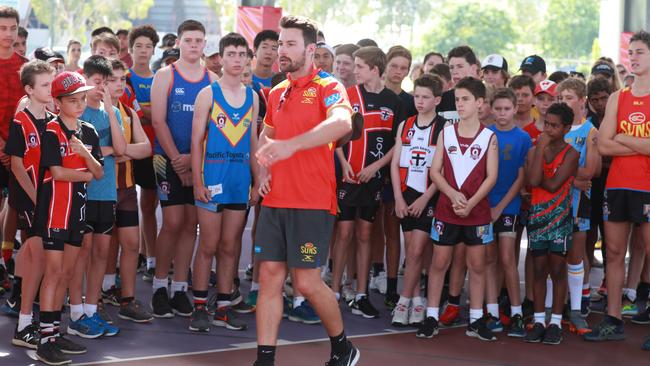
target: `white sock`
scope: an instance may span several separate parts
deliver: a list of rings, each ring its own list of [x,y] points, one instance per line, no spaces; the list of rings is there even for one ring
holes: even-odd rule
[[[552,280],[549,276],[547,279],[547,286],[545,302],[545,308],[551,308],[553,303],[553,284]]]
[[[470,309],[469,313],[470,317],[470,323],[472,323],[477,320],[481,318],[483,315],[483,310],[481,309]]]
[[[355,301],[358,301],[362,298],[368,296],[364,293],[357,293],[355,297]]]
[[[89,304],[87,303],[83,305],[84,313],[87,317],[92,317],[97,311],[97,304]]]
[[[511,304],[511,316],[518,315],[522,316],[523,315],[522,311],[522,307],[521,305],[517,306],[512,306]]]
[[[152,283],[152,288],[154,293],[160,288],[164,288],[166,289],[168,285],[168,278],[166,277],[162,279],[159,279],[154,276]]]
[[[626,298],[632,302],[635,302],[636,300],[636,289],[626,288],[623,289],[623,294]]]
[[[18,326],[18,332],[19,332],[25,329],[25,328],[31,324],[33,317],[31,313],[29,314],[25,314],[19,313]]]
[[[338,303],[339,300],[340,301],[341,296],[340,292],[335,292],[335,297]]]
[[[103,291],[107,291],[116,285],[116,274],[105,274],[103,280],[102,285],[102,289]]]
[[[146,261],[146,265],[147,269],[151,269],[156,267],[156,258],[154,257],[147,257]]]
[[[562,314],[552,314],[550,324],[554,324],[560,327],[561,327]]]
[[[70,304],[70,317],[72,321],[76,321],[80,319],[84,314],[84,308],[82,304],[78,304],[74,305],[75,304]]]
[[[173,279],[171,284],[170,291],[172,297],[176,292],[185,292],[187,291],[188,283],[186,282],[181,282],[173,281]]]
[[[579,264],[573,265],[568,263],[568,283],[570,299],[570,305],[572,311],[581,309],[582,288],[584,276],[584,268],[582,260]]]
[[[293,308],[296,308],[300,306],[305,300],[306,299],[302,296],[295,296],[293,300]]]
[[[433,317],[434,319],[439,320],[439,307],[427,307],[427,317]]]
[[[497,303],[488,303],[487,305],[487,309],[488,313],[494,317],[499,317],[499,308]]]
[[[400,296],[398,303],[399,304],[403,305],[407,307],[409,307],[409,306],[411,302],[411,298],[407,298],[403,296]]]
[[[252,281],[250,291],[258,291],[259,289],[259,284],[260,283]]]
[[[424,305],[424,301],[422,297],[418,296],[414,296],[412,300],[413,307],[420,306]]]
[[[545,312],[541,312],[539,313],[535,312],[534,315],[534,317],[535,323],[539,323],[545,326],[545,319],[546,317]]]

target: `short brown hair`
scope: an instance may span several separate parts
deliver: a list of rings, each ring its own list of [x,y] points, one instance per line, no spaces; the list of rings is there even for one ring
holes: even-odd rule
[[[367,46],[359,49],[353,53],[352,57],[362,59],[371,69],[377,66],[379,73],[380,77],[384,73],[386,66],[387,60],[386,55],[380,48],[372,46]]]
[[[318,28],[314,20],[301,16],[297,16],[289,15],[281,18],[280,23],[280,27],[286,29],[290,28],[299,29],[302,31],[305,46],[317,43]]]
[[[91,46],[91,50],[94,51],[99,43],[104,43],[114,48],[118,51],[120,50],[120,46],[119,39],[114,35],[108,32],[104,32],[96,36],[92,39]]]
[[[110,60],[112,70],[120,70],[127,71],[128,69],[128,67],[122,60],[118,59],[112,59],[114,60]]]
[[[425,74],[420,77],[414,82],[414,87],[423,87],[431,90],[435,98],[436,97],[441,97],[442,93],[444,82],[439,76],[430,74]]]
[[[390,48],[386,56],[387,64],[392,58],[399,57],[403,57],[407,59],[409,63],[409,68],[410,68],[412,61],[412,55],[410,51],[406,48],[400,45],[397,45]]]
[[[20,77],[23,87],[29,86],[33,87],[35,82],[36,75],[45,74],[50,74],[55,72],[55,69],[48,63],[41,60],[35,59],[28,62],[23,65],[20,71]]]
[[[527,75],[516,75],[509,81],[507,86],[513,90],[517,90],[525,87],[529,87],[531,91],[531,93],[534,92],[535,88],[535,83],[531,77]]]
[[[19,14],[17,10],[11,7],[7,6],[0,6],[0,18],[13,18],[15,19],[17,24],[20,23],[20,18]]]
[[[466,45],[462,45],[454,48],[450,50],[447,57],[447,62],[452,58],[463,58],[467,61],[469,65],[481,65],[477,58],[472,48]]]
[[[440,63],[433,66],[430,72],[432,75],[436,75],[444,79],[448,82],[452,79],[450,70],[449,65],[444,63]]]
[[[468,91],[473,95],[475,99],[481,98],[486,99],[486,88],[482,81],[470,76],[463,78],[456,84],[455,89],[464,89]]]
[[[637,41],[641,41],[642,42],[650,49],[650,33],[644,30],[640,30],[634,34],[630,39],[630,43]]]
[[[154,27],[149,24],[144,24],[146,25],[141,25],[133,28],[128,34],[128,38],[129,48],[133,48],[136,39],[140,37],[145,37],[150,39],[154,47],[156,46],[160,39]]]
[[[334,56],[343,55],[347,55],[351,57],[353,57],[354,52],[356,52],[360,47],[354,44],[342,44],[335,48],[335,51],[336,55]]]
[[[200,22],[192,19],[188,19],[188,20],[183,21],[179,26],[177,30],[178,38],[181,38],[182,34],[183,33],[187,31],[199,31],[203,33],[204,34],[206,34],[205,28],[203,24]]]
[[[490,105],[493,105],[496,100],[499,99],[509,99],[515,107],[517,104],[517,98],[514,92],[511,88],[503,87],[505,88],[500,88],[495,90],[492,94],[490,100]]]
[[[557,94],[560,94],[562,91],[569,90],[574,92],[578,98],[582,98],[586,97],[587,93],[587,86],[585,82],[579,78],[571,77],[566,79],[559,83],[556,90]]]

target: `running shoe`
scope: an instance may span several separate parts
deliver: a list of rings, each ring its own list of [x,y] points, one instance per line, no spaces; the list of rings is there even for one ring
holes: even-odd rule
[[[288,318],[289,314],[291,311],[292,305],[292,301],[285,295],[283,295],[283,318]]]
[[[204,306],[197,306],[192,313],[190,320],[189,330],[197,332],[209,332],[210,328],[210,316]]]
[[[386,307],[389,311],[392,311],[395,307],[399,301],[400,295],[396,293],[387,293],[385,297],[384,303]]]
[[[193,309],[192,305],[185,291],[177,291],[172,298],[169,303],[172,309],[174,314],[184,317],[190,317],[192,313]]]
[[[445,326],[450,326],[461,320],[460,319],[460,309],[459,305],[451,304],[448,303],[440,316],[440,323]]]
[[[498,333],[503,331],[503,325],[499,318],[495,317],[490,314],[486,317],[486,325],[490,331],[494,333]]]
[[[236,318],[235,314],[230,307],[222,307],[216,309],[212,322],[212,324],[217,326],[224,327],[230,330],[244,330],[247,328],[247,324],[243,321]]]
[[[108,324],[105,320],[101,318],[97,312],[89,319],[99,324],[103,327],[105,336],[110,337],[117,335],[120,331],[118,327]]]
[[[142,273],[146,271],[146,256],[142,254],[139,254],[138,260],[138,264],[137,268],[136,273]]]
[[[423,304],[417,304],[412,307],[409,318],[409,322],[408,322],[410,326],[416,326],[416,327],[423,322],[426,316],[426,306]]]
[[[59,365],[70,364],[71,360],[63,353],[59,347],[56,342],[53,336],[48,342],[42,343],[39,344],[37,349],[36,356],[39,360],[46,364],[55,366]]]
[[[232,309],[237,313],[242,314],[247,314],[255,312],[256,307],[247,303],[248,302],[242,301],[235,305],[231,305]]]
[[[590,314],[591,310],[590,306],[591,302],[591,300],[589,296],[582,296],[581,301],[581,315],[584,319],[585,318]]]
[[[161,287],[155,291],[151,301],[152,315],[159,318],[170,318],[174,317],[174,311],[170,304],[170,301],[167,292],[167,288]]]
[[[542,342],[543,344],[554,345],[558,345],[562,342],[563,338],[562,333],[562,329],[557,324],[551,324],[546,328]]]
[[[398,327],[403,327],[409,325],[409,308],[407,305],[398,303],[396,307],[392,310],[392,316],[391,325]]]
[[[370,281],[369,284],[369,290],[374,290],[382,294],[386,294],[387,288],[387,279],[386,272],[381,270],[377,276],[372,276]]]
[[[253,268],[254,268],[252,264],[248,264],[245,271],[245,280],[250,282],[253,278]]]
[[[343,284],[341,295],[345,300],[345,301],[349,303],[349,302],[354,301],[355,295],[355,293],[350,282],[347,282]]]
[[[577,310],[572,310],[570,313],[570,331],[579,335],[583,335],[592,332],[586,320],[582,316],[581,311]]]
[[[379,318],[379,313],[369,300],[368,296],[362,296],[358,301],[356,300],[351,303],[351,310],[353,314],[362,316],[369,319],[372,318]]]
[[[130,320],[137,323],[142,323],[151,321],[153,318],[152,314],[143,307],[141,303],[137,300],[132,300],[127,304],[121,305],[119,310],[118,315],[121,319]]]
[[[526,334],[524,327],[523,317],[521,315],[517,314],[510,318],[510,324],[508,334],[509,337],[523,338]]]
[[[108,290],[106,291],[102,290],[101,292],[102,302],[105,304],[109,304],[118,307],[120,306],[121,290],[114,286],[113,286]]]
[[[636,304],[634,303],[629,303],[622,306],[622,315],[624,316],[628,316],[630,317],[638,314],[638,308]]]
[[[288,319],[292,321],[307,324],[317,324],[322,323],[320,319],[313,308],[308,301],[304,301],[301,305],[292,309],[289,313]]]
[[[82,317],[75,321],[71,321],[68,326],[67,330],[67,334],[74,335],[84,338],[90,339],[94,339],[100,337],[104,334],[104,328],[102,324],[95,322],[92,318],[88,317],[84,314]]]
[[[67,354],[83,354],[87,352],[87,348],[85,346],[78,344],[67,338],[62,335],[58,335],[60,336],[55,337],[55,342],[57,346],[58,346],[62,353]]]
[[[543,341],[546,330],[545,326],[543,324],[539,323],[535,323],[532,327],[526,334],[524,338],[524,342],[531,343],[539,343]]]
[[[650,324],[650,307],[649,307],[643,312],[641,312],[636,315],[632,317],[631,322],[635,324],[645,325]]]
[[[425,318],[425,319],[420,325],[415,335],[420,338],[431,338],[439,333],[439,325],[437,320],[434,317],[430,316]]]
[[[105,323],[109,324],[113,324],[113,320],[109,313],[107,312],[103,303],[99,302],[97,305],[97,312],[99,316]]]
[[[9,298],[5,302],[0,308],[0,313],[7,316],[15,318],[18,318],[19,313],[20,309],[20,300],[18,299]]]
[[[486,316],[482,318],[478,319],[468,325],[466,332],[466,336],[477,338],[484,341],[493,341],[497,340],[496,336],[493,333],[486,325],[487,320]]]
[[[19,332],[16,325],[14,335],[11,342],[15,346],[23,347],[31,349],[37,349],[38,345],[40,341],[40,333],[38,325],[32,323]]]
[[[252,290],[254,291],[250,291],[247,296],[246,303],[247,303],[252,306],[256,306],[257,300],[257,299],[259,292],[258,290]]]
[[[586,341],[591,341],[596,342],[612,340],[624,340],[625,338],[624,327],[622,321],[620,325],[616,325],[610,320],[610,316],[606,315],[602,322],[592,329],[592,332],[588,333],[583,336]]]
[[[231,301],[231,306],[237,305],[238,304],[243,301],[243,297],[240,292],[238,286],[237,287],[231,294],[230,303]]]
[[[349,340],[348,342],[348,350],[343,356],[337,355],[332,355],[329,361],[324,366],[356,366],[360,358],[360,351],[356,347],[355,348]]]
[[[145,271],[142,276],[142,280],[146,282],[152,282],[155,274],[155,268],[150,268]]]

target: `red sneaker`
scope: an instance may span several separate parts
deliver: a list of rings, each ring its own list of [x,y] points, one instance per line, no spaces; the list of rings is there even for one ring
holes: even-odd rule
[[[460,310],[460,306],[452,304],[447,304],[443,312],[440,316],[440,323],[446,326],[452,325],[459,320]]]

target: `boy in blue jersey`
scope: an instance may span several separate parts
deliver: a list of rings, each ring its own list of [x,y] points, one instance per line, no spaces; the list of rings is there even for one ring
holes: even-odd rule
[[[197,230],[197,222],[194,196],[193,192],[190,153],[193,114],[196,95],[218,77],[200,64],[205,44],[205,28],[200,22],[193,20],[186,20],[179,26],[177,44],[180,50],[179,60],[159,70],[155,75],[151,90],[152,123],[156,134],[153,160],[162,212],[163,222],[156,243],[156,268],[153,283],[154,295],[152,299],[153,316],[169,318],[176,314],[187,317],[192,314],[193,308],[186,294],[189,267],[191,262]],[[171,301],[167,291],[168,273],[173,259],[174,265],[174,277],[171,284]]]
[[[255,66],[252,77],[253,83],[253,89],[258,93],[262,87],[271,87],[271,79],[274,73],[273,71],[273,67],[278,57],[278,52],[277,54],[279,36],[277,32],[272,30],[264,30],[259,32],[254,39],[253,48],[256,60]]]
[[[491,102],[492,113],[495,118],[495,124],[489,127],[496,134],[499,145],[499,171],[496,185],[488,196],[490,202],[492,219],[494,227],[495,242],[487,247],[487,269],[486,298],[487,308],[490,318],[488,326],[493,332],[501,331],[503,326],[499,318],[499,307],[497,301],[498,290],[501,284],[499,270],[503,273],[511,306],[511,320],[508,335],[514,337],[523,337],[525,333],[524,327],[519,284],[518,259],[515,254],[516,233],[516,225],[521,203],[521,197],[520,193],[525,181],[524,166],[528,152],[532,145],[528,134],[515,125],[514,117],[516,112],[517,98],[511,88],[500,88],[493,94]]]
[[[241,82],[241,75],[247,62],[247,41],[238,33],[231,33],[220,39],[220,52],[223,64],[223,77],[201,90],[196,99],[192,130],[192,173],[194,185],[194,196],[200,230],[199,247],[194,261],[193,282],[194,307],[189,328],[193,331],[209,332],[209,323],[233,330],[246,330],[246,323],[235,318],[231,307],[235,301],[240,302],[242,298],[231,300],[232,287],[245,220],[247,208],[258,201],[257,185],[250,191],[251,182],[256,175],[257,169],[255,161],[249,158],[255,153],[257,142],[257,130],[258,96],[252,89]],[[215,314],[211,323],[206,307],[210,269],[214,255],[217,255],[217,294]]]
[[[572,205],[574,222],[573,235],[573,246],[568,253],[567,261],[568,265],[568,282],[570,298],[571,313],[570,318],[572,331],[582,335],[591,331],[581,313],[582,293],[583,286],[589,286],[584,284],[584,264],[583,260],[586,256],[586,241],[587,233],[590,228],[591,205],[590,201],[591,193],[591,179],[600,172],[600,156],[596,148],[597,130],[590,121],[584,118],[584,108],[586,100],[587,90],[585,82],[578,78],[567,78],[557,86],[558,101],[566,103],[573,110],[574,118],[571,129],[565,136],[565,141],[571,145],[580,155],[579,160],[579,168],[572,189]]]
[[[143,113],[144,117],[140,119],[143,128],[152,147],[155,136],[151,122],[151,100],[150,95],[154,74],[150,67],[151,60],[159,39],[156,30],[150,25],[142,25],[133,28],[129,33],[129,50],[133,59],[133,66],[128,70],[127,79],[133,90]],[[151,281],[155,270],[155,246],[157,230],[157,224],[155,212],[158,204],[157,197],[155,175],[153,167],[153,160],[151,156],[140,160],[133,160],[133,171],[135,182],[140,188],[139,208],[142,213],[140,230],[142,240],[146,249],[146,272],[142,278]]]
[[[97,305],[100,299],[102,283],[106,269],[112,232],[115,221],[115,207],[117,196],[115,165],[115,156],[120,156],[124,154],[126,147],[119,110],[113,106],[111,95],[105,85],[107,78],[112,75],[111,62],[102,56],[93,55],[84,62],[84,74],[88,85],[96,87],[88,92],[86,109],[80,119],[93,125],[99,135],[101,151],[104,158],[104,176],[100,179],[94,179],[88,184],[86,210],[85,208],[86,230],[78,262],[83,264],[77,267],[70,288],[70,306],[73,334],[84,336],[92,335],[98,328],[87,325],[94,322],[103,326],[105,335],[116,335],[119,329],[109,325],[110,320],[99,317]],[[83,280],[86,269],[85,263],[89,265],[86,282],[85,305],[81,305]]]

